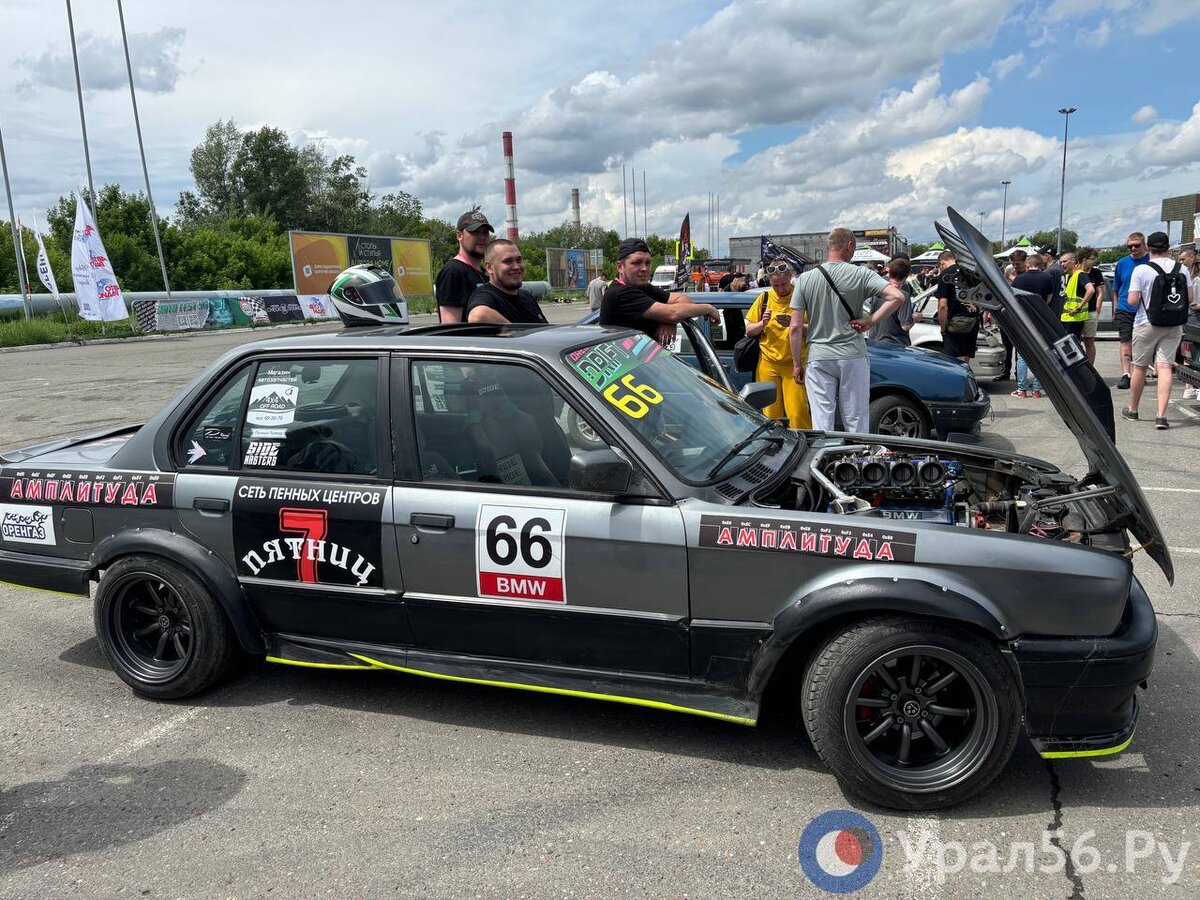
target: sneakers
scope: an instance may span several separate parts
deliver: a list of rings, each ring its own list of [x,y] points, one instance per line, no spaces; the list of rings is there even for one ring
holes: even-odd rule
[[[1184,388],[1184,392],[1181,398],[1185,400],[1191,400],[1200,399],[1200,389],[1190,386]]]
[[[1034,390],[1029,393],[1029,397],[1033,399],[1041,399],[1043,396],[1042,392],[1038,390]]]
[[[1169,428],[1169,424],[1168,420],[1164,417],[1157,417],[1155,421],[1155,425],[1156,429],[1160,430],[1164,430]]]
[[[1138,412],[1130,409],[1122,409],[1121,414],[1122,418],[1132,421],[1137,421],[1139,418]]]
[[[1121,376],[1115,386],[1118,389],[1129,389],[1130,385],[1130,375],[1127,373]]]
[[[1027,391],[1018,389],[1011,392],[1009,396],[1016,398],[1022,398],[1022,399],[1027,397]]]

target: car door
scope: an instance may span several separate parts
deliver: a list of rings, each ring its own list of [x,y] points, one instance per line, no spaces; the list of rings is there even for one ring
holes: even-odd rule
[[[683,519],[677,506],[665,497],[629,502],[570,489],[569,467],[573,453],[609,445],[606,433],[569,394],[569,389],[532,364],[475,357],[395,359],[394,364],[397,481],[393,491],[395,531],[415,647],[433,652],[587,668],[675,675],[688,675],[688,589]]]
[[[181,467],[176,480],[176,502],[182,524],[231,566],[264,632],[403,645],[410,639],[390,522],[391,460],[388,443],[386,357],[305,355],[265,358],[248,363],[205,398],[177,435],[174,452]]]

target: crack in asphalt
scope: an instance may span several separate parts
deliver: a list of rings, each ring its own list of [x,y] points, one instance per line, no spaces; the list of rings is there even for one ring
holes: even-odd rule
[[[1051,835],[1051,844],[1059,849],[1063,854],[1065,862],[1064,873],[1073,887],[1069,900],[1085,900],[1085,892],[1083,880],[1075,868],[1074,862],[1070,854],[1062,845],[1063,809],[1061,798],[1061,785],[1052,761],[1048,759],[1044,761],[1050,779],[1051,799],[1054,815],[1048,829]]]
[[[1200,613],[1170,613],[1156,612],[1156,615],[1163,618],[1180,617],[1200,618]]]

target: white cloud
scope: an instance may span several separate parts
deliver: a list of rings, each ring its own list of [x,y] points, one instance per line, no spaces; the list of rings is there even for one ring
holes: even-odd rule
[[[1132,121],[1139,124],[1146,124],[1155,120],[1159,116],[1157,111],[1152,105],[1144,105],[1135,112],[1131,117]]]
[[[1200,101],[1191,110],[1191,116],[1182,122],[1163,122],[1151,127],[1140,140],[1135,150],[1136,156],[1147,165],[1164,166],[1188,164],[1194,167],[1200,160]]]
[[[1200,19],[1200,9],[1193,3],[1181,2],[1177,0],[1053,0],[1045,16],[1052,21],[1062,21],[1084,17],[1095,13],[1118,14],[1125,25],[1136,34],[1145,35],[1158,33],[1169,27],[1191,19]]]
[[[180,55],[186,32],[184,28],[164,27],[153,33],[130,33],[128,37],[135,84],[139,89],[153,93],[171,93],[181,76]],[[123,46],[119,37],[83,32],[76,37],[82,83],[87,91],[125,90],[128,83]],[[17,88],[26,93],[39,86],[75,92],[74,67],[71,52],[55,48],[35,57],[21,56],[14,65],[28,75]]]
[[[991,69],[997,79],[1002,80],[1023,64],[1025,58],[1023,52],[1018,52],[997,60],[993,63]]]

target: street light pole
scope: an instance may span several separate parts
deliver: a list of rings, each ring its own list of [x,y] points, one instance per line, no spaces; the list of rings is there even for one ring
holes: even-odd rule
[[[980,220],[980,230],[982,233],[985,214],[986,213],[981,211],[979,214]]]
[[[1011,184],[1011,180],[1003,180],[1001,183],[1004,189],[1002,212],[1002,228],[1000,241],[1002,250],[1005,244],[1006,224],[1006,214],[1007,196],[1008,188]]]
[[[1069,118],[1071,114],[1078,110],[1073,107],[1065,107],[1057,111],[1064,116],[1064,138],[1062,172],[1060,191],[1060,213],[1057,238],[1056,256],[1062,253],[1063,214],[1065,199],[1065,180]]]

